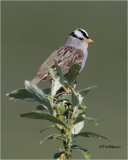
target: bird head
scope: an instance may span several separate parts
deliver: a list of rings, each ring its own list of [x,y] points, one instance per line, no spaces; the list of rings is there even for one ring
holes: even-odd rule
[[[88,47],[88,44],[93,42],[93,40],[91,40],[88,34],[84,29],[79,28],[77,29],[70,34],[66,40],[67,45],[69,42],[69,46],[71,42],[72,46],[73,44],[78,46],[82,46],[80,45]]]

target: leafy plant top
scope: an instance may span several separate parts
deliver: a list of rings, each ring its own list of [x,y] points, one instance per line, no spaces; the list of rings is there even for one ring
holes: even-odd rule
[[[86,96],[90,90],[96,87],[97,86],[92,86],[85,89],[79,90],[81,91],[76,91],[72,86],[78,75],[80,70],[80,68],[79,64],[75,64],[71,66],[69,73],[64,78],[61,68],[58,64],[56,60],[55,59],[56,73],[55,73],[53,69],[47,66],[49,73],[50,74],[52,78],[51,83],[51,88],[47,88],[43,90],[41,89],[30,81],[25,81],[25,88],[19,89],[12,92],[8,94],[7,95],[11,98],[21,99],[22,100],[27,99],[28,102],[33,102],[37,101],[39,104],[34,111],[27,113],[21,114],[20,117],[24,118],[28,118],[46,120],[47,120],[53,123],[43,128],[40,132],[42,132],[48,129],[57,128],[60,132],[60,134],[53,134],[49,135],[45,138],[40,141],[40,144],[44,143],[47,140],[53,139],[54,140],[61,140],[63,143],[63,147],[59,150],[61,151],[54,154],[54,158],[60,160],[66,159],[70,160],[73,151],[80,151],[83,155],[85,159],[90,159],[90,154],[86,147],[84,148],[76,144],[74,140],[79,136],[86,137],[84,138],[95,137],[101,139],[105,139],[110,140],[110,139],[106,137],[96,133],[89,131],[84,132],[80,131],[83,129],[85,123],[93,123],[94,125],[98,125],[99,123],[97,119],[88,116],[87,113],[87,107],[83,101],[85,95]]]

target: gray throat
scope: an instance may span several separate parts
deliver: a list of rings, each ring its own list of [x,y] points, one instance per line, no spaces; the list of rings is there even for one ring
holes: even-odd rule
[[[80,72],[84,67],[87,59],[88,53],[88,49],[87,51],[88,45],[88,44],[84,42],[82,42],[76,39],[69,36],[66,40],[65,44],[63,45],[67,46],[71,46],[75,48],[83,51],[84,55],[83,61],[82,61],[81,65],[81,69]]]

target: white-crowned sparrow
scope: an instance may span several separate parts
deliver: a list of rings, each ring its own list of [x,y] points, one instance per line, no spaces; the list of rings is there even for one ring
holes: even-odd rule
[[[64,75],[69,72],[69,68],[75,63],[77,62],[78,63],[81,65],[81,70],[84,68],[85,64],[88,54],[87,47],[88,49],[88,43],[94,42],[89,38],[89,37],[87,32],[83,29],[79,28],[80,29],[77,29],[68,36],[64,45],[53,52],[48,58],[41,66],[39,69],[38,73],[36,75],[32,80],[33,83],[35,84],[39,83],[40,80],[47,80],[51,79],[51,78],[46,67],[46,65],[53,68],[55,71],[55,67],[54,58],[58,61],[58,63],[61,67]]]

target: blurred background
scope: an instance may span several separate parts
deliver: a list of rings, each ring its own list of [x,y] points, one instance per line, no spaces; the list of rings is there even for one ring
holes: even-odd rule
[[[44,61],[54,50],[63,45],[66,38],[71,32],[77,28],[82,28],[86,30],[94,43],[89,45],[89,53],[86,65],[84,69],[79,76],[78,79],[77,89],[82,89],[96,84],[98,87],[90,92],[84,101],[88,108],[88,116],[97,118],[100,122],[100,126],[95,126],[92,124],[87,123],[82,131],[92,131],[108,137],[112,140],[111,142],[95,138],[78,138],[77,143],[90,151],[92,159],[126,159],[126,142],[127,117],[126,98],[126,75],[127,51],[126,40],[127,6],[126,1],[113,1],[108,2],[104,1],[78,2],[50,2],[36,1],[26,2],[6,1],[2,3],[2,84],[2,131],[1,129],[2,137],[2,159],[52,159],[54,153],[58,152],[62,144],[58,140],[57,142],[50,140],[42,145],[39,144],[40,140],[51,133],[56,133],[56,130],[50,130],[40,133],[39,131],[46,126],[50,122],[41,120],[23,119],[19,117],[19,113],[25,113],[33,110],[37,105],[37,103],[29,103],[25,101],[19,101],[15,102],[9,101],[5,94],[19,88],[24,87],[24,80],[30,80],[34,77],[40,66]],[[120,148],[111,149],[109,148],[100,148],[99,145],[111,145],[120,146]],[[73,152],[73,159],[81,159],[84,157],[78,152]],[[42,88],[45,88],[49,86],[49,82],[42,82],[38,85]]]

